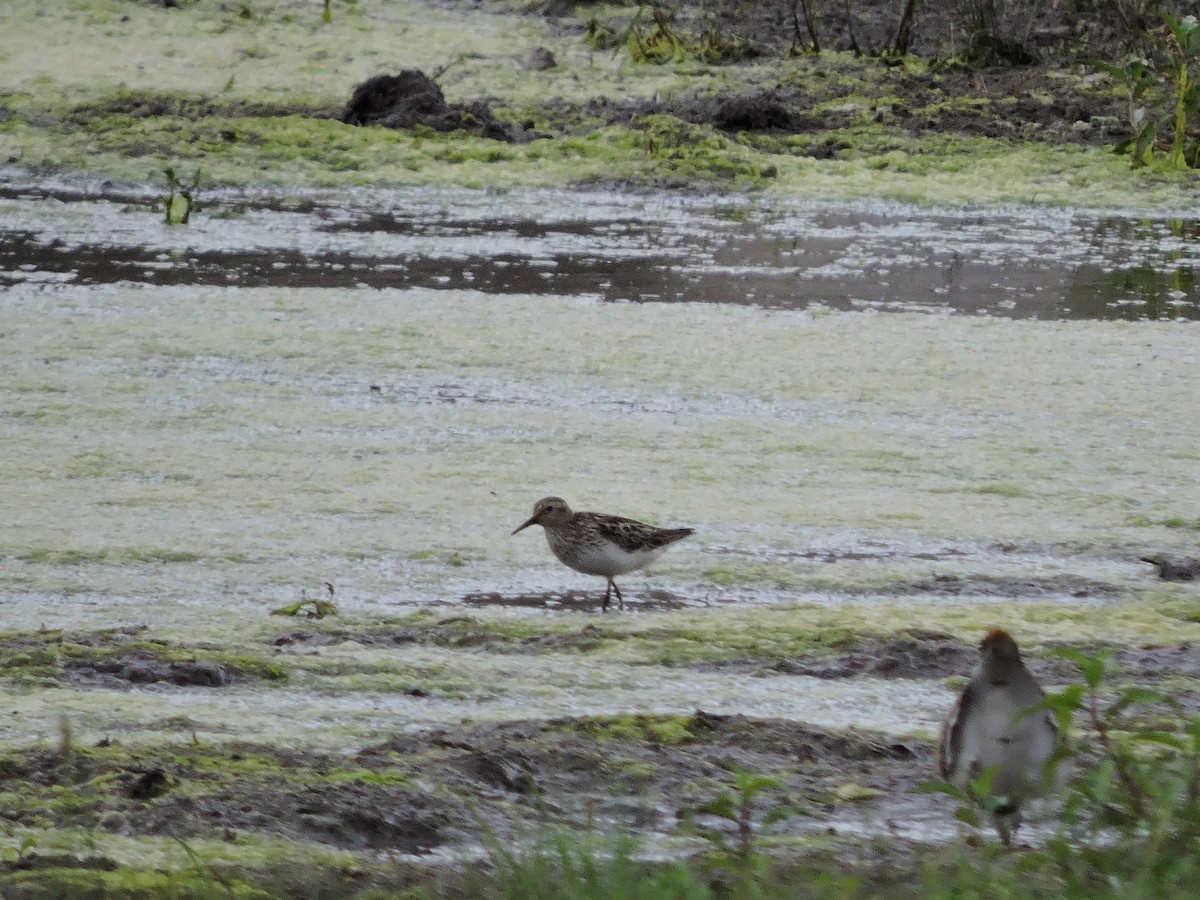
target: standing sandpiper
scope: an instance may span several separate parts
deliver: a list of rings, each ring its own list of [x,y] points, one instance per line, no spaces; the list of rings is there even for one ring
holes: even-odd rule
[[[989,785],[993,820],[1003,843],[1008,846],[1021,820],[1022,801],[1054,790],[1060,773],[1051,773],[1047,767],[1060,746],[1060,734],[1053,714],[1047,709],[1030,709],[1042,701],[1046,693],[1025,666],[1015,640],[1003,630],[992,630],[980,643],[980,662],[943,725],[938,750],[938,763],[941,776],[963,790],[971,790],[971,782],[990,770],[994,773]]]
[[[562,498],[546,497],[536,503],[531,517],[511,533],[515,534],[536,523],[543,526],[550,549],[561,562],[581,573],[606,577],[607,583],[602,609],[607,612],[611,593],[615,591],[620,609],[623,609],[623,597],[613,578],[645,566],[657,558],[672,544],[692,534],[692,528],[659,528],[626,518],[589,512],[574,512]]]

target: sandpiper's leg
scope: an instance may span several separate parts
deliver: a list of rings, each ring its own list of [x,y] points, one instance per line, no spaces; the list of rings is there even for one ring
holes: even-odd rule
[[[994,823],[1002,844],[1006,848],[1011,848],[1012,844],[1012,838],[1015,827],[1013,821],[1012,813],[996,813],[994,816]]]
[[[611,590],[614,585],[611,579],[608,579],[606,586],[606,592],[603,599],[602,608],[602,612],[607,612],[609,605]]]
[[[619,588],[611,578],[609,580],[612,587],[616,594],[618,601],[619,609],[623,611],[623,598],[619,589]]]

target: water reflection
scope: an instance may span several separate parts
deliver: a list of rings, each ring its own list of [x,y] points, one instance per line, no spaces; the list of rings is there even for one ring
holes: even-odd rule
[[[321,201],[250,201],[243,197],[217,197],[188,228],[162,226],[151,195],[86,194],[38,188],[0,188],[0,284],[44,280],[94,284],[121,281],[155,284],[422,288],[591,296],[611,301],[740,303],[791,310],[817,304],[839,309],[909,310],[1038,319],[1200,319],[1200,290],[1196,283],[1198,220],[1103,217],[1064,210],[952,211],[890,205],[812,205],[777,207],[699,197],[542,193],[495,195],[472,192],[393,192]]]

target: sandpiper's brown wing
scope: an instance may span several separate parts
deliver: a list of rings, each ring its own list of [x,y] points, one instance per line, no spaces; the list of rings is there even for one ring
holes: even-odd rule
[[[587,516],[596,533],[608,540],[626,552],[635,552],[655,549],[678,541],[694,533],[694,528],[659,528],[627,518],[617,516],[591,513],[578,513],[577,516]]]
[[[938,770],[941,777],[947,780],[952,779],[961,749],[966,715],[963,714],[972,709],[974,704],[975,683],[973,679],[962,691],[941,727],[938,744]]]

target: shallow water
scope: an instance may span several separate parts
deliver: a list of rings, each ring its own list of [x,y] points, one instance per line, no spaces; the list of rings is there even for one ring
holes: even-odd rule
[[[214,193],[188,227],[164,228],[154,213],[156,194],[102,186],[88,192],[75,188],[9,187],[0,192],[0,283],[47,280],[77,284],[234,285],[242,287],[423,288],[503,294],[543,293],[605,300],[743,303],[766,308],[939,311],[1039,319],[1197,319],[1200,315],[1198,219],[1133,219],[1103,213],[1034,209],[988,212],[907,207],[896,204],[758,204],[724,198],[541,192],[495,194],[430,190],[280,199]]]
[[[648,571],[625,576],[628,616],[725,630],[730,610],[797,604],[886,631],[899,601],[917,606],[893,627],[972,628],[999,615],[1040,617],[1034,640],[1143,633],[1115,614],[1085,622],[1053,611],[1117,606],[1161,589],[1139,554],[1193,547],[1199,438],[1194,223],[1031,209],[994,214],[875,205],[785,207],[698,197],[412,192],[273,198],[217,197],[188,227],[163,227],[147,192],[15,186],[0,197],[2,447],[0,549],[8,576],[0,604],[6,630],[147,625],[153,635],[216,644],[263,640],[280,627],[266,612],[334,583],[343,613],[366,618],[426,607],[461,611],[465,599],[602,588],[555,563],[536,529],[509,537],[538,497],[555,492],[581,507],[698,529]],[[618,653],[587,663],[549,653],[517,659],[480,652],[427,663],[502,688],[449,701],[402,698],[365,680],[260,689],[29,692],[12,701],[21,725],[5,720],[2,743],[54,735],[59,711],[78,715],[81,734],[152,730],[163,716],[186,715],[217,734],[255,732],[301,743],[361,742],[389,727],[594,712],[724,710],[927,735],[949,697],[941,686],[744,678],[627,664]],[[638,604],[652,590],[684,599],[680,614]],[[1195,626],[1153,619],[1144,632],[1189,639]],[[586,613],[494,608],[499,619]],[[416,664],[407,647],[383,663]]]

